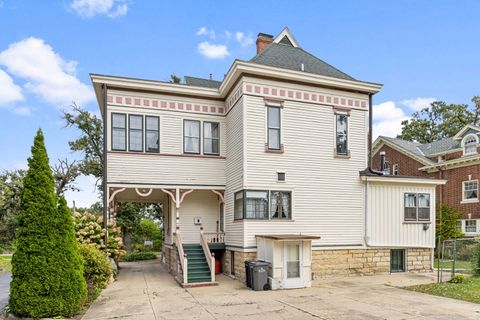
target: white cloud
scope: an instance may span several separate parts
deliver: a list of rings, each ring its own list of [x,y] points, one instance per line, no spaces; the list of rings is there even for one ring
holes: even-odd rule
[[[392,101],[388,101],[383,103],[373,106],[373,137],[374,141],[379,135],[394,137],[401,133],[401,121],[409,119],[405,112]]]
[[[82,207],[90,207],[94,203],[101,200],[95,186],[96,179],[92,176],[81,176],[77,178],[76,183],[81,191],[65,191],[65,197],[67,201],[69,206],[73,206],[73,200],[77,208]]]
[[[207,36],[211,38],[211,39],[215,39],[216,35],[215,31],[212,29],[208,29],[207,27],[203,26],[199,28],[199,29],[196,33],[196,35],[201,36]]]
[[[70,104],[74,101],[81,105],[90,102],[94,100],[94,95],[91,87],[81,82],[75,75],[77,65],[77,61],[66,61],[47,44],[41,39],[31,37],[12,44],[5,50],[0,53],[0,64],[5,66],[10,74],[14,76],[25,80],[24,88],[38,95],[48,102],[55,105],[59,108],[63,108]]]
[[[78,14],[78,15],[89,18],[98,15],[105,15],[111,18],[114,18],[126,15],[128,10],[128,5],[125,0],[73,0],[70,4],[70,8]]]
[[[242,32],[236,32],[235,36],[237,41],[239,42],[242,47],[245,47],[250,45],[253,44],[254,40],[252,36],[247,36]]]
[[[202,42],[198,44],[198,52],[209,59],[222,59],[226,58],[230,54],[226,45],[215,44],[211,44],[208,42]]]
[[[18,85],[16,85],[11,77],[4,71],[0,69],[0,105],[5,105],[24,100],[21,89]]]
[[[405,105],[411,109],[417,111],[421,110],[425,108],[428,108],[432,102],[437,101],[437,99],[433,98],[420,98],[419,96],[419,98],[404,100],[400,102]]]
[[[12,109],[13,112],[18,115],[23,116],[31,116],[32,114],[32,109],[28,107],[22,106],[24,107],[16,107]]]
[[[231,39],[232,35],[232,33],[230,31],[226,30],[225,31],[225,36],[227,39]]]

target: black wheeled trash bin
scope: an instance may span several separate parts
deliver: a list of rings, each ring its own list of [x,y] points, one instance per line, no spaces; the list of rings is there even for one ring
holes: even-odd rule
[[[245,262],[246,280],[246,286],[253,289],[253,268],[254,262],[252,261],[245,261],[244,264]]]
[[[253,284],[252,289],[256,290],[254,291],[259,291],[270,290],[270,286],[268,282],[268,269],[270,265],[268,262],[260,261],[255,261],[253,265]]]

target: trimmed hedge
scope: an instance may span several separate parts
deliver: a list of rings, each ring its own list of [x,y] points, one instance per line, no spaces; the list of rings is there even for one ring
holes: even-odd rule
[[[152,252],[130,252],[121,257],[121,261],[129,262],[132,261],[151,260],[156,259],[156,255]]]
[[[88,297],[88,302],[91,302],[96,299],[102,290],[107,287],[113,272],[112,270],[112,266],[105,253],[96,248],[94,245],[80,244],[80,253],[82,257],[84,269],[83,274],[87,285]]]
[[[28,160],[29,168],[24,180],[24,187],[20,195],[21,205],[18,216],[19,228],[16,235],[16,249],[12,259],[12,278],[10,289],[9,309],[16,315],[35,318],[63,316],[71,316],[78,312],[85,301],[87,294],[85,281],[83,277],[83,266],[79,253],[74,231],[72,216],[63,197],[58,200],[54,192],[54,181],[45,146],[43,133],[38,129],[31,151],[32,155]]]

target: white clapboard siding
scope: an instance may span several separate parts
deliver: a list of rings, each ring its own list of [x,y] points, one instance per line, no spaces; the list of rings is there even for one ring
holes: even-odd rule
[[[226,240],[226,244],[232,246],[243,246],[244,238],[243,222],[234,222],[234,193],[243,187],[243,182],[244,143],[243,132],[244,128],[243,119],[244,106],[242,97],[231,109],[226,117],[227,136],[228,142],[226,148],[227,157],[226,170],[225,210]]]
[[[367,137],[366,119],[367,112],[360,110],[352,110],[349,119],[349,146],[351,159],[339,159],[334,157],[335,137],[335,117],[332,107],[291,101],[285,101],[281,116],[282,122],[282,142],[286,151],[282,154],[265,153],[266,133],[266,108],[264,98],[253,96],[244,96],[246,111],[246,157],[244,179],[245,189],[292,190],[293,221],[279,221],[251,220],[245,221],[246,246],[255,246],[255,235],[269,233],[298,233],[321,236],[320,240],[312,242],[314,246],[339,246],[362,245],[363,238],[364,193],[358,172],[366,167],[367,159],[366,145]],[[286,172],[286,182],[277,182],[277,171]]]
[[[397,183],[389,184],[374,182],[368,182],[367,234],[369,245],[374,246],[422,247],[435,248],[435,186],[417,186]],[[431,224],[428,225],[428,230],[424,230],[424,223],[414,224],[404,222],[404,194],[405,192],[426,193],[430,194],[430,201],[431,207],[430,216]]]
[[[205,232],[217,232],[217,221],[219,221],[219,212],[220,204],[216,194],[209,190],[196,190],[186,196],[180,208],[180,222],[179,220],[181,236],[183,243],[200,243],[200,229],[202,226]],[[195,225],[194,222],[195,217],[201,217],[202,221],[202,225]]]

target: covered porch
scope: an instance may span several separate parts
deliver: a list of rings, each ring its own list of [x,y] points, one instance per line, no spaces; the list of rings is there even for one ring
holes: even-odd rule
[[[225,247],[224,220],[224,188],[214,188],[206,186],[157,186],[135,185],[109,185],[108,192],[108,206],[107,221],[115,221],[116,213],[119,203],[127,202],[158,203],[162,209],[164,239],[162,249],[162,261],[180,284],[184,286],[195,284],[215,284],[215,272],[216,267],[215,258],[220,259]]]

